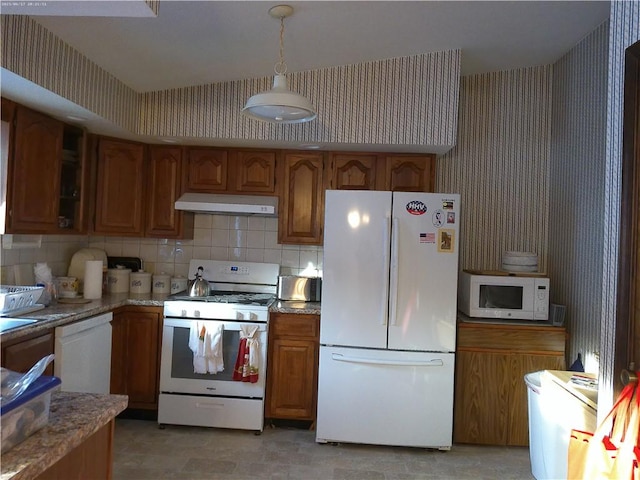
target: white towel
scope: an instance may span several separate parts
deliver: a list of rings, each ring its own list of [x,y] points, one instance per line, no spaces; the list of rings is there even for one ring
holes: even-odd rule
[[[189,347],[193,353],[193,361],[194,373],[205,374],[207,373],[207,360],[205,356],[205,346],[206,330],[202,322],[192,321],[190,326]]]
[[[213,374],[224,371],[224,364],[222,344],[223,332],[223,324],[220,324],[216,329],[206,331],[205,346],[205,356],[207,360],[207,372]]]

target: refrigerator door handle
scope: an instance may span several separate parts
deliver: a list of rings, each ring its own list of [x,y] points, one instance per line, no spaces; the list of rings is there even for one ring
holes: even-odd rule
[[[337,361],[351,363],[384,365],[397,366],[411,366],[434,367],[439,367],[443,366],[443,359],[435,359],[427,361],[407,360],[387,360],[371,358],[368,358],[332,353],[332,360]]]
[[[397,313],[397,300],[398,278],[398,257],[399,253],[398,238],[399,220],[395,217],[393,220],[391,236],[391,255],[390,278],[390,284],[389,293],[390,297],[389,308],[389,325],[396,325]]]
[[[390,247],[389,243],[391,226],[391,217],[386,217],[384,225],[383,239],[384,253],[384,257],[383,259],[386,271],[389,271],[390,263]],[[380,310],[380,325],[386,325],[388,317],[387,307],[389,300],[389,288],[388,282],[383,282],[381,299],[383,299]]]

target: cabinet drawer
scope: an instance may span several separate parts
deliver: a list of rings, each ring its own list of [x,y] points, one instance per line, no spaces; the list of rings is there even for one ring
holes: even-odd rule
[[[519,325],[475,324],[459,323],[457,344],[459,349],[491,351],[495,350],[509,352],[525,351],[530,353],[541,352],[557,352],[563,354],[565,350],[566,332],[564,328],[555,327]]]
[[[319,317],[316,315],[304,315],[292,314],[287,316],[280,315],[274,316],[274,318],[270,325],[271,335],[276,336],[309,337],[316,338],[319,334]]]

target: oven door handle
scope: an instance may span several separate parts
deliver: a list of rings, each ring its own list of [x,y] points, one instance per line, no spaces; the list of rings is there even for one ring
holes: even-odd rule
[[[195,319],[168,317],[164,317],[164,326],[174,328],[176,327],[189,328],[192,322],[198,322],[204,324],[205,328],[214,328],[222,324],[225,331],[241,331],[241,326],[249,326],[258,327],[258,332],[267,332],[267,323],[261,323],[240,322],[221,320]]]

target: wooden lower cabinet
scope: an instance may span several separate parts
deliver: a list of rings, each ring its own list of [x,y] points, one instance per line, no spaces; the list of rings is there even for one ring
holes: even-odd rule
[[[114,420],[110,422],[98,430],[86,440],[38,476],[36,480],[59,480],[78,479],[107,480],[112,478]]]
[[[558,327],[469,323],[461,322],[458,326],[458,341],[456,359],[454,419],[454,443],[528,446],[528,395],[524,377],[528,373],[541,370],[565,370],[566,330]]]
[[[265,418],[278,419],[315,421],[317,402],[317,377],[319,357],[319,315],[272,313],[270,318],[269,329]]]
[[[54,330],[50,329],[43,332],[39,332],[17,339],[6,342],[2,342],[2,356],[1,361],[3,367],[16,372],[25,373],[38,361],[44,357],[54,353]],[[46,367],[44,375],[53,375],[53,362]]]
[[[114,312],[112,323],[112,348],[110,393],[115,394],[123,394],[129,396],[128,408],[136,409],[157,410],[159,389],[160,352],[162,337],[162,307],[124,306]]]

